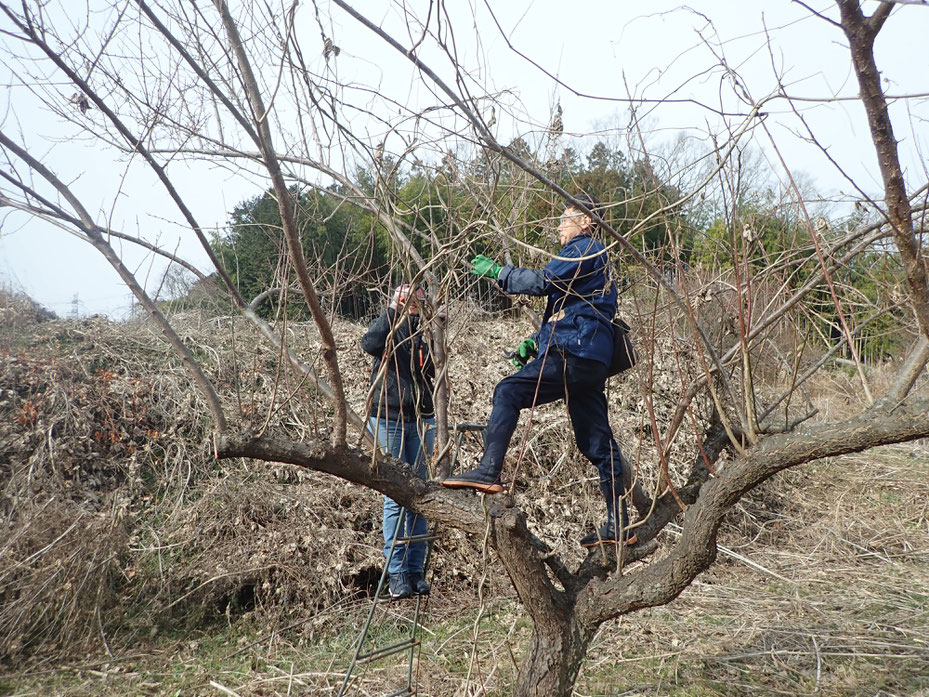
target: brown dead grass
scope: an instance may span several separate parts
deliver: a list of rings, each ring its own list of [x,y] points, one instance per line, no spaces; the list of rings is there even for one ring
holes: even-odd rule
[[[722,531],[720,560],[671,605],[646,611],[602,630],[602,643],[584,672],[594,684],[606,664],[628,663],[632,677],[621,682],[629,688],[645,688],[656,659],[665,664],[665,681],[685,695],[686,684],[704,684],[708,694],[747,694],[910,695],[929,688],[929,514],[929,448],[924,444],[909,444],[818,463],[770,482],[745,500]]]
[[[279,464],[212,460],[206,414],[185,374],[147,323],[24,319],[8,312],[0,378],[0,495],[4,528],[0,540],[0,659],[7,668],[0,690],[18,694],[220,694],[212,680],[242,695],[335,694],[381,569],[380,496],[326,476]],[[922,443],[824,462],[782,476],[748,496],[732,514],[720,540],[729,551],[676,602],[605,627],[578,684],[578,695],[651,694],[906,694],[929,669],[927,654],[927,488],[929,455]],[[529,628],[505,577],[477,539],[446,530],[436,546],[418,684],[422,695],[463,694],[464,676],[504,695]],[[575,540],[603,514],[593,470],[576,452],[563,405],[551,405],[524,416],[511,453],[521,450],[517,494],[537,533],[568,561],[582,558]],[[296,374],[268,359],[245,324],[193,314],[175,322],[213,375],[229,408],[260,427],[270,416],[294,438],[324,434],[328,414]],[[613,429],[648,489],[659,483],[650,418],[666,423],[682,388],[672,339],[660,339],[632,373],[611,383],[609,399]],[[489,413],[492,386],[511,369],[501,356],[530,331],[526,321],[507,315],[489,317],[464,307],[451,315],[455,353],[450,366],[453,422],[483,422]],[[371,364],[356,350],[364,325],[337,320],[335,327],[351,406],[362,409]],[[809,386],[832,412],[860,409],[860,389],[843,373]],[[319,343],[312,325],[291,325],[286,335],[303,359],[315,361]],[[692,432],[685,431],[671,454],[672,475],[682,482],[692,459]],[[372,667],[361,683],[371,695],[392,682]],[[475,463],[481,444],[472,436],[463,443],[461,467]],[[400,625],[410,607],[386,606],[384,614]],[[680,369],[690,376],[696,363],[685,355]]]

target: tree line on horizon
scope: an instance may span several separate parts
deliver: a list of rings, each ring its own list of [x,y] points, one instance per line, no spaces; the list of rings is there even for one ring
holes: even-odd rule
[[[450,152],[433,168],[415,158],[412,165],[387,158],[373,168],[355,168],[356,191],[337,183],[324,188],[296,185],[290,187],[304,254],[311,263],[321,295],[331,312],[350,319],[366,319],[376,314],[390,288],[418,274],[400,259],[386,229],[369,207],[357,203],[358,189],[374,199],[391,201],[392,212],[423,259],[435,260],[437,276],[467,269],[465,262],[478,252],[517,264],[540,267],[547,261],[531,248],[557,252],[557,219],[563,202],[522,172],[483,154],[460,160]],[[706,188],[698,200],[688,200],[680,180],[675,183],[669,167],[655,167],[655,158],[634,158],[617,145],[600,140],[584,156],[571,146],[538,166],[566,190],[593,192],[607,205],[604,219],[671,278],[725,279],[725,283],[750,283],[753,270],[772,271],[784,289],[797,289],[820,268],[812,251],[815,233],[825,240],[866,222],[860,214],[833,216],[824,206],[806,208],[794,194],[780,192],[766,181],[757,162],[747,165],[744,181]],[[301,302],[287,303],[288,290],[297,288],[293,270],[289,268],[278,203],[272,190],[235,204],[226,229],[212,237],[211,245],[244,298],[255,299],[257,313],[269,319],[284,311],[290,319],[308,319],[308,310]],[[902,345],[900,309],[885,288],[899,270],[899,260],[893,249],[878,243],[843,266],[834,279],[849,304],[849,321],[866,323],[858,333],[858,354],[872,361],[891,357]],[[804,307],[799,319],[814,341],[832,345],[841,335],[840,319],[832,296],[824,287]],[[621,252],[611,256],[617,278],[651,283]],[[463,291],[489,310],[510,304],[479,283]],[[520,138],[508,146],[535,163],[541,158]],[[507,238],[523,243],[514,247]]]

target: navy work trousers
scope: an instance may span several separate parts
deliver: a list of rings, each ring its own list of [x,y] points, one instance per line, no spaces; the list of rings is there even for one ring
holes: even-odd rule
[[[564,354],[553,348],[530,362],[519,371],[501,380],[494,391],[492,411],[484,437],[485,448],[479,469],[497,475],[503,467],[505,455],[517,425],[520,410],[564,399],[567,406],[579,450],[598,470],[601,490],[606,501],[608,513],[612,520],[624,491],[622,481],[624,458],[610,428],[604,389],[608,368],[599,362]],[[623,513],[622,522],[627,523]]]

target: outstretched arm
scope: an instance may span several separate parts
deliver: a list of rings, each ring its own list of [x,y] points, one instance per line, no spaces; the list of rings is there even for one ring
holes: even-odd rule
[[[602,247],[599,255],[591,240],[591,244],[584,246],[573,244],[566,246],[542,271],[509,265],[503,266],[497,280],[501,288],[508,294],[522,294],[534,296],[546,296],[557,290],[567,293],[573,283],[600,270],[606,264],[606,254]]]
[[[550,284],[543,271],[513,266],[509,264],[503,267],[497,280],[498,284],[506,294],[522,294],[534,296],[546,296],[549,292]]]

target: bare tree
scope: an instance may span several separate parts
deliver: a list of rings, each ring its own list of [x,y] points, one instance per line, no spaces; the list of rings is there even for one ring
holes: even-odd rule
[[[42,7],[1,3],[8,49],[34,77],[28,80],[48,109],[107,147],[147,164],[208,257],[229,301],[261,331],[266,350],[306,376],[332,413],[313,438],[296,440],[279,424],[253,429],[236,412],[108,241],[114,234],[55,172],[56,165],[5,124],[0,136],[4,157],[1,204],[55,223],[86,239],[108,259],[183,358],[212,411],[217,456],[292,463],[374,489],[439,523],[488,538],[534,624],[514,691],[519,697],[570,695],[591,640],[604,621],[670,602],[715,561],[718,526],[742,496],[780,471],[821,458],[929,436],[929,399],[912,392],[929,359],[929,283],[916,212],[925,212],[924,186],[908,192],[873,52],[873,42],[894,7],[885,2],[868,18],[854,0],[837,0],[839,19],[827,19],[848,41],[884,184],[883,203],[873,202],[877,222],[864,221],[830,237],[802,212],[797,218],[807,229],[806,241],[757,266],[748,262],[759,245],[750,223],[733,216],[730,229],[734,261],[723,275],[713,264],[677,283],[636,242],[646,224],[672,224],[671,212],[692,203],[721,180],[733,192],[740,146],[753,130],[763,127],[763,107],[733,78],[733,89],[748,103],[745,115],[721,130],[689,187],[639,215],[625,235],[597,217],[619,254],[644,268],[655,292],[638,297],[643,400],[649,404],[651,342],[667,341],[681,357],[677,408],[666,420],[650,414],[652,469],[643,464],[632,487],[641,543],[627,550],[596,548],[578,566],[562,559],[531,531],[519,502],[508,495],[487,502],[414,477],[402,464],[375,453],[373,466],[363,417],[347,403],[331,322],[301,246],[289,186],[295,184],[330,192],[370,211],[386,232],[405,274],[427,284],[432,305],[459,289],[468,245],[480,229],[491,227],[502,255],[533,247],[510,230],[538,190],[552,201],[571,196],[542,161],[496,140],[494,123],[516,113],[510,95],[487,91],[456,59],[455,34],[441,4],[423,20],[402,8],[408,36],[402,41],[342,0],[332,0],[341,20],[357,22],[416,71],[436,99],[412,108],[386,87],[359,85],[338,74],[338,41],[316,6],[236,9],[219,0],[210,9],[193,3],[114,3],[105,27],[66,35]],[[301,298],[319,330],[324,376],[298,357],[281,328],[260,318],[251,299],[241,297],[172,177],[176,161],[200,158],[254,179],[277,198],[286,243],[285,260],[295,271]],[[842,319],[846,296],[835,279],[840,269],[890,236],[901,263],[896,291],[915,319],[916,344],[894,383],[866,409],[846,419],[813,420],[818,408],[804,386],[843,347],[854,349],[856,327],[845,325],[830,349],[804,360],[801,318],[826,304]],[[452,147],[470,148],[484,158],[484,174],[463,184],[475,203],[470,215],[439,230],[433,214],[452,210],[449,200],[413,210],[392,188],[400,168],[417,157],[446,179],[464,176]],[[643,181],[659,191],[657,156],[632,127]],[[650,564],[633,564],[654,551],[658,534],[677,519],[683,533]],[[539,122],[546,143],[563,136],[565,115],[560,106]],[[360,162],[375,174],[367,190],[348,174]],[[763,368],[785,376],[783,389],[762,389]],[[367,442],[365,448],[354,447],[347,434],[349,425]],[[447,443],[448,412],[443,401],[439,426]],[[424,235],[433,256],[421,254],[418,235]],[[305,40],[313,21],[323,38]],[[426,43],[443,65],[427,62]],[[809,271],[802,280],[791,276],[804,263]],[[512,186],[506,207],[499,203],[504,188]],[[677,231],[669,229],[669,249],[674,250]],[[785,334],[797,349],[785,355]],[[796,210],[805,211],[797,191]]]

